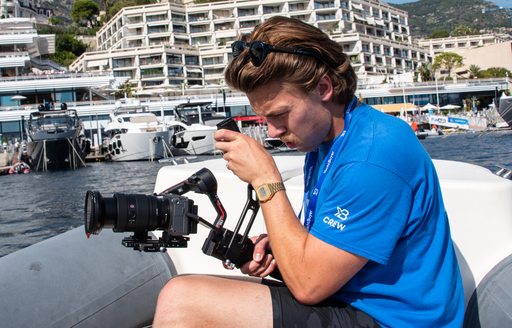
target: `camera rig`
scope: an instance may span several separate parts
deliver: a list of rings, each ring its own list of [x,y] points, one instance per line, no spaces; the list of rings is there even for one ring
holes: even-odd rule
[[[187,247],[190,237],[187,235],[197,233],[197,223],[211,229],[202,247],[203,253],[221,260],[226,268],[239,267],[252,259],[254,246],[248,235],[259,209],[259,203],[250,184],[247,188],[247,200],[239,219],[233,231],[227,229],[223,227],[226,221],[227,214],[217,194],[217,182],[212,172],[206,168],[202,168],[185,180],[153,196],[116,194],[111,198],[103,198],[98,191],[88,191],[86,196],[85,209],[85,228],[88,238],[91,233],[98,234],[103,226],[111,226],[115,232],[132,231],[134,234],[121,240],[123,245],[140,251],[151,252],[161,251],[165,252],[168,247],[172,248]],[[197,206],[189,199],[183,195],[189,191],[206,195],[209,199],[216,213],[215,221],[211,223],[197,215]],[[162,236],[154,240],[148,233],[153,230],[162,230]],[[243,233],[239,233],[250,210],[251,214]]]

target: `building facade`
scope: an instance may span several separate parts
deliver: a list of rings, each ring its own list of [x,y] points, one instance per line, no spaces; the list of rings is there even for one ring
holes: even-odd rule
[[[358,75],[363,83],[375,77],[381,77],[415,71],[418,66],[431,60],[429,52],[412,43],[407,13],[378,0],[243,0],[201,4],[168,2],[150,5],[124,8],[97,32],[97,51],[85,53],[70,66],[70,70],[81,72],[94,71],[112,71],[116,77],[126,77],[137,90],[165,90],[222,85],[224,69],[231,56],[230,44],[244,34],[250,33],[255,26],[271,16],[279,15],[298,18],[321,29],[330,35],[332,39],[342,44],[345,52],[349,56]]]
[[[432,58],[441,53],[446,52],[452,52],[463,56],[463,66],[455,68],[452,74],[452,78],[466,78],[470,77],[470,66],[475,65],[484,70],[493,67],[505,68],[512,71],[512,37],[507,34],[482,34],[480,35],[471,35],[455,37],[431,39],[424,39],[418,40],[418,45],[429,50]],[[445,77],[442,73],[437,73],[439,78]]]
[[[48,18],[54,15],[53,10],[49,8],[41,7],[38,0],[0,0],[0,16],[3,18],[31,18],[36,20],[38,24],[48,24]]]
[[[460,50],[465,50],[479,48],[491,45],[503,43],[511,40],[511,36],[507,34],[482,34],[478,35],[470,35],[444,38],[426,39],[422,39],[418,40],[418,45],[423,48],[427,48],[432,56],[442,52],[447,52],[451,51],[456,52]]]

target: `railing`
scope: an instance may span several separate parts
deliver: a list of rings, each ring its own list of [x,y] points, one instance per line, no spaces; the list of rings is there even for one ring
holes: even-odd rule
[[[497,84],[502,84],[511,83],[510,78],[491,78],[487,79],[458,79],[457,81],[453,80],[439,81],[413,82],[409,82],[403,83],[403,82],[383,84],[358,84],[358,90],[371,89],[387,88],[416,87],[432,87],[437,85],[440,88],[444,86],[455,86],[460,85],[461,87],[465,85],[468,86],[491,86]]]
[[[29,75],[25,75],[13,77],[0,77],[0,83],[9,83],[13,81],[24,81],[46,79],[59,79],[72,78],[91,77],[110,76],[110,73],[63,73],[59,74],[53,74]]]
[[[67,69],[67,68],[60,65],[51,60],[45,59],[32,58],[31,61],[35,64],[39,66],[45,66],[62,71],[66,71]]]

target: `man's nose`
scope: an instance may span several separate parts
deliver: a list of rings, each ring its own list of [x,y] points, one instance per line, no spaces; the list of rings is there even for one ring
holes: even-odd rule
[[[268,136],[272,138],[278,138],[287,130],[283,127],[277,126],[276,124],[267,121],[268,132]]]

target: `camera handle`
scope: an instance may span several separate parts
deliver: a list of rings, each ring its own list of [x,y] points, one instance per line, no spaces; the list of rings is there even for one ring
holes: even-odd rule
[[[204,254],[212,256],[223,261],[224,267],[228,269],[239,268],[245,263],[253,259],[254,244],[248,237],[252,225],[259,209],[259,203],[252,187],[249,183],[247,194],[247,200],[234,231],[232,231],[222,228],[219,230],[211,230],[209,235],[205,241],[202,248]],[[250,209],[252,213],[242,236],[239,232],[247,215]]]
[[[227,219],[227,214],[217,194],[217,183],[215,178],[211,171],[206,168],[202,168],[187,179],[161,192],[158,195],[169,193],[180,195],[190,191],[207,195],[217,214],[216,218],[213,224],[212,224],[198,216],[191,216],[189,213],[190,218],[212,230],[203,244],[202,251],[207,255],[212,256],[221,260],[226,268],[232,269],[235,267],[239,268],[248,261],[252,260],[254,247],[253,242],[247,237],[250,231],[260,206],[252,186],[248,183],[247,192],[247,201],[233,232],[222,227]],[[242,236],[239,232],[250,210],[252,213]]]

